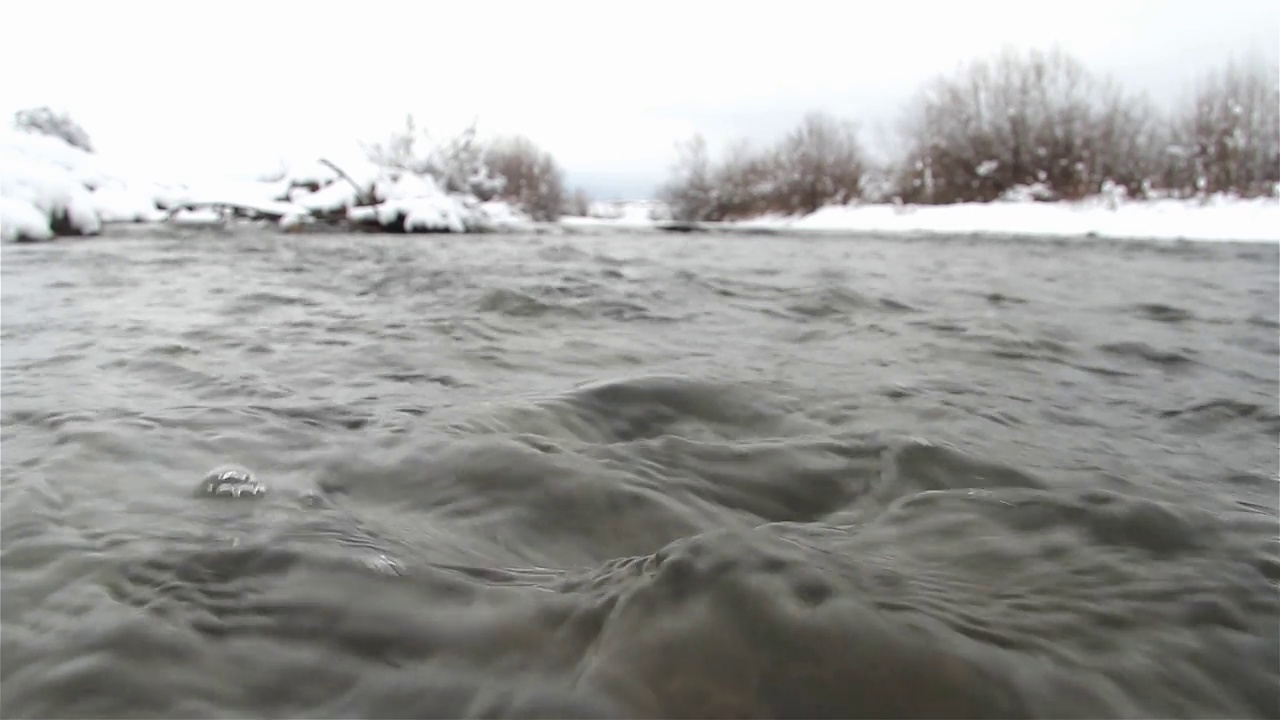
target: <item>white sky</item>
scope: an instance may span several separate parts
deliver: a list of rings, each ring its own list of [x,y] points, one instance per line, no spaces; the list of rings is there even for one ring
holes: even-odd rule
[[[257,171],[285,158],[352,150],[355,141],[382,139],[412,112],[422,127],[447,135],[477,117],[483,132],[520,132],[553,153],[574,181],[601,195],[638,195],[663,178],[674,155],[674,143],[700,130],[716,145],[738,136],[767,140],[783,132],[811,108],[859,118],[874,143],[922,81],[1007,45],[1046,48],[1055,42],[1088,64],[1166,102],[1177,98],[1197,75],[1233,55],[1254,50],[1280,63],[1280,3],[1273,0],[1078,0],[1074,2],[884,2],[880,0],[685,2],[414,0],[399,2],[325,3],[285,0],[185,2],[12,0],[0,9],[0,113],[42,104],[68,110],[89,131],[100,152],[140,159],[144,164],[204,171]]]

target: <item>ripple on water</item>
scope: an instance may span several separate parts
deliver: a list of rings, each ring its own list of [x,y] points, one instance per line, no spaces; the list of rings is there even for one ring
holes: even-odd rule
[[[1280,715],[1280,558],[1273,329],[1280,254],[1271,248],[951,239],[826,241],[741,237],[386,238],[242,236],[236,232],[4,249],[2,634],[2,716],[329,717],[1274,717]],[[156,271],[181,268],[182,293]]]

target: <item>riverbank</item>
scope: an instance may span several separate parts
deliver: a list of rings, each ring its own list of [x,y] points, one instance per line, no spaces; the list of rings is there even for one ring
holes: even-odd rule
[[[283,231],[310,232],[323,228],[385,232],[570,232],[591,231],[659,232],[698,230],[737,233],[899,234],[982,235],[1207,241],[1280,242],[1280,198],[1247,199],[1223,195],[1186,199],[1129,200],[1115,195],[1075,201],[1037,202],[1029,199],[945,205],[862,204],[826,207],[804,216],[776,216],[717,223],[674,223],[662,202],[647,200],[592,204],[589,217],[568,216],[551,223],[536,222],[508,203],[445,191],[432,177],[380,168],[366,161],[344,159],[340,165],[323,161],[300,163],[269,179],[202,178],[177,182],[157,180],[123,162],[90,154],[52,137],[9,131],[0,138],[0,236],[4,241],[47,240],[60,235],[96,235],[112,223],[224,223],[245,219],[273,222]]]
[[[222,224],[238,220],[267,221],[288,232],[322,227],[387,232],[485,232],[518,230],[528,224],[524,214],[501,200],[484,201],[472,194],[449,192],[430,176],[381,167],[361,158],[343,158],[340,162],[318,159],[292,164],[267,177],[240,178],[230,177],[158,178],[123,159],[105,157],[76,148],[55,137],[13,130],[0,131],[0,238],[6,242],[48,240],[58,236],[98,235],[110,223],[173,223]]]
[[[730,222],[682,224],[666,221],[649,200],[617,204],[612,217],[564,218],[562,224],[575,229],[645,231],[701,229],[734,232],[773,232],[839,234],[893,234],[986,235],[1209,241],[1280,242],[1280,198],[1247,199],[1227,196],[1214,196],[1205,198],[1119,201],[1099,197],[1073,202],[1002,202],[915,206],[911,205],[873,204],[827,207],[809,215],[764,217]]]

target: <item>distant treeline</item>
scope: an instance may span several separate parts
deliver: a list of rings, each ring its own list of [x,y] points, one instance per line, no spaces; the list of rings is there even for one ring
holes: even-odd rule
[[[1134,198],[1195,196],[1229,192],[1245,196],[1276,195],[1280,186],[1280,68],[1260,57],[1229,63],[1202,76],[1191,88],[1184,103],[1162,112],[1145,96],[1127,92],[1108,77],[1095,75],[1062,50],[1020,52],[1009,49],[928,82],[906,106],[897,129],[896,157],[884,164],[870,161],[856,122],[819,112],[809,114],[786,136],[766,147],[740,140],[713,160],[701,135],[679,145],[679,156],[659,194],[677,220],[700,221],[728,220],[770,214],[805,214],[827,205],[863,201],[938,204],[991,200],[1014,196],[1047,200],[1070,199],[1121,191]],[[538,220],[553,220],[564,214],[586,215],[589,199],[583,191],[567,192],[563,171],[552,156],[522,136],[480,141],[473,126],[447,142],[418,147],[419,134],[410,115],[404,128],[365,150],[375,163],[433,176],[445,190],[512,202]],[[67,116],[43,107],[16,113],[14,125],[56,136],[92,152],[88,134]]]
[[[1230,63],[1201,77],[1181,106],[1163,114],[1143,95],[1128,93],[1109,78],[1096,76],[1062,50],[1020,52],[1007,50],[989,59],[974,61],[953,74],[929,81],[907,106],[898,129],[897,157],[886,165],[869,162],[855,123],[819,112],[807,115],[796,129],[771,146],[757,147],[742,141],[713,161],[701,136],[686,142],[661,194],[679,220],[725,220],[771,213],[794,214],[858,200],[937,204],[992,200],[1016,194],[1043,199],[1070,199],[1123,190],[1129,197],[1188,196],[1227,192],[1246,196],[1275,195],[1280,177],[1280,80],[1277,67],[1259,59]]]

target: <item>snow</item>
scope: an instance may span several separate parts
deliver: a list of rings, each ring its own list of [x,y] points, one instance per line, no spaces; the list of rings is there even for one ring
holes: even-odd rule
[[[1044,182],[1027,185],[1019,185],[1005,191],[1001,196],[1000,200],[1004,202],[1031,202],[1037,200],[1051,200],[1055,197],[1051,189]]]
[[[355,205],[358,200],[356,189],[349,183],[343,180],[337,180],[313,192],[292,192],[289,196],[291,202],[312,212],[319,213],[327,213],[340,211]]]
[[[156,200],[164,191],[163,186],[153,181],[139,180],[137,173],[127,171],[127,167],[70,145],[58,138],[12,129],[0,129],[0,196],[5,199],[4,224],[14,223],[14,229],[3,230],[4,238],[31,237],[50,238],[54,225],[61,225],[72,231],[87,235],[100,233],[104,222],[157,220],[159,216]],[[22,201],[43,216],[43,231],[30,227],[31,216],[27,209],[19,210],[16,201]]]
[[[0,195],[0,241],[9,242],[20,240],[47,240],[53,236],[46,214],[25,200]]]
[[[0,151],[4,154],[6,161],[19,158],[31,163],[46,165],[68,174],[86,186],[98,186],[108,177],[99,158],[60,139],[37,133],[4,128],[0,137]]]
[[[670,213],[665,203],[653,200],[629,200],[625,201],[599,201],[591,203],[588,210],[588,217],[592,218],[607,219],[632,224],[642,224],[658,220],[670,220]]]
[[[101,233],[104,223],[137,222],[222,223],[217,204],[235,205],[277,218],[282,229],[296,229],[316,221],[319,214],[343,213],[353,221],[412,231],[528,230],[536,226],[525,214],[502,201],[481,202],[474,196],[446,192],[432,177],[379,167],[365,160],[343,157],[338,161],[347,178],[316,158],[282,164],[268,179],[202,177],[178,183],[120,159],[88,153],[54,137],[0,128],[0,236],[4,241],[49,239],[57,232]],[[1035,202],[1048,196],[1044,186],[1029,186],[1008,191],[997,202],[930,206],[871,204],[827,207],[806,216],[774,217],[706,224],[717,229],[869,234],[930,233],[953,235],[984,234],[1024,236],[1256,241],[1280,242],[1280,199],[1246,199],[1228,196],[1189,199],[1130,200],[1119,186],[1108,187],[1101,196],[1078,202]],[[586,217],[565,217],[560,224],[564,228],[637,230],[654,229],[671,218],[666,204],[650,200],[592,203]],[[376,204],[357,208],[357,201],[371,197]],[[191,205],[193,209],[172,213],[166,210]]]
[[[299,162],[289,164],[283,174],[283,178],[291,184],[302,185],[314,184],[319,186],[327,184],[339,178],[337,173],[330,167],[316,160],[304,160]]]
[[[405,172],[398,172],[377,178],[372,185],[375,198],[382,201],[416,198],[445,198],[446,194],[433,179]]]
[[[173,207],[190,204],[212,204],[223,203],[232,205],[255,206],[269,206],[289,196],[288,186],[282,181],[270,182],[211,177],[197,180],[174,188],[162,199],[167,207]],[[293,203],[289,203],[290,207],[278,209],[285,212],[297,211]]]
[[[985,234],[1130,239],[1257,241],[1280,242],[1280,200],[1268,198],[1250,200],[1217,196],[1206,200],[1157,200],[1118,202],[1113,198],[1100,198],[1077,202],[1024,202],[974,203],[938,206],[909,206],[875,205],[828,207],[804,217],[734,223],[739,226],[805,231],[891,233]]]
[[[214,225],[220,226],[224,224],[225,218],[222,213],[212,208],[200,208],[196,209],[177,209],[168,217],[168,222],[177,225],[201,226]]]
[[[51,238],[58,227],[83,234],[100,233],[104,222],[147,222],[168,221],[180,224],[222,224],[227,218],[223,205],[276,217],[282,229],[296,229],[320,214],[347,212],[351,217],[411,231],[455,231],[526,227],[528,219],[503,202],[482,203],[473,196],[446,193],[431,177],[380,168],[366,160],[343,159],[340,164],[346,177],[319,159],[283,164],[266,179],[204,177],[183,183],[162,183],[127,165],[75,148],[58,138],[8,129],[0,138],[0,230],[6,240]],[[377,202],[368,210],[354,207],[366,196]]]
[[[26,202],[43,216],[45,227],[49,228],[62,219],[72,228],[82,234],[98,234],[101,230],[101,223],[88,191],[76,176],[60,165],[52,162],[42,162],[32,156],[16,152],[5,152],[11,149],[0,145],[0,196],[9,200]],[[26,217],[30,220],[29,213],[22,212]]]
[[[600,228],[635,229],[653,228],[658,222],[670,221],[670,213],[665,203],[652,200],[631,200],[623,201],[594,202],[590,204],[587,217],[565,216],[560,221],[563,226],[583,229]]]
[[[222,209],[247,211],[274,218],[294,217],[298,218],[310,215],[307,209],[297,204],[281,201],[259,200],[249,197],[230,198],[226,195],[207,200],[186,200],[175,205],[173,210],[165,214],[170,219],[178,212],[205,210],[212,210],[216,212]]]
[[[380,219],[379,211],[377,206],[361,206],[350,208],[347,212],[347,216],[350,221],[360,224],[381,224]]]
[[[929,233],[955,235],[982,234],[1024,236],[1213,241],[1280,242],[1280,198],[1245,199],[1227,196],[1191,199],[1126,200],[1120,191],[1077,202],[1032,202],[1043,194],[1040,188],[1030,187],[1011,192],[999,202],[944,205],[869,204],[825,207],[810,215],[787,217],[773,216],[705,225],[710,228],[759,231],[874,234]],[[561,224],[568,228],[633,230],[658,228],[662,214],[652,202],[615,203],[602,210],[593,207],[592,213],[609,217],[563,218]]]
[[[378,177],[373,184],[373,197],[380,202],[375,207],[375,217],[383,227],[394,226],[403,220],[403,230],[410,232],[431,232],[436,231],[465,232],[468,228],[468,218],[474,221],[468,208],[457,199],[444,192],[433,179],[405,172],[395,172]]]
[[[296,230],[313,221],[312,217],[305,215],[298,215],[285,215],[280,218],[278,222],[279,228],[289,231]]]
[[[478,211],[483,217],[484,222],[490,227],[496,230],[514,231],[528,228],[534,223],[529,217],[506,202],[500,201],[490,201],[479,204]]]
[[[455,207],[435,201],[429,198],[417,198],[393,201],[400,211],[405,213],[404,222],[404,229],[409,232],[424,231],[446,231],[461,233],[467,229],[463,214]]]
[[[99,188],[91,193],[91,202],[101,221],[105,223],[140,222],[155,222],[163,219],[164,213],[157,207],[154,193],[119,183],[112,183]]]
[[[466,232],[470,230],[519,229],[529,226],[529,219],[504,202],[495,201],[480,203],[470,196],[445,192],[432,178],[405,172],[383,174],[373,182],[372,193],[378,203],[371,207],[353,207],[348,209],[348,218],[355,222],[369,223],[375,222],[385,227],[401,226],[407,232]]]

